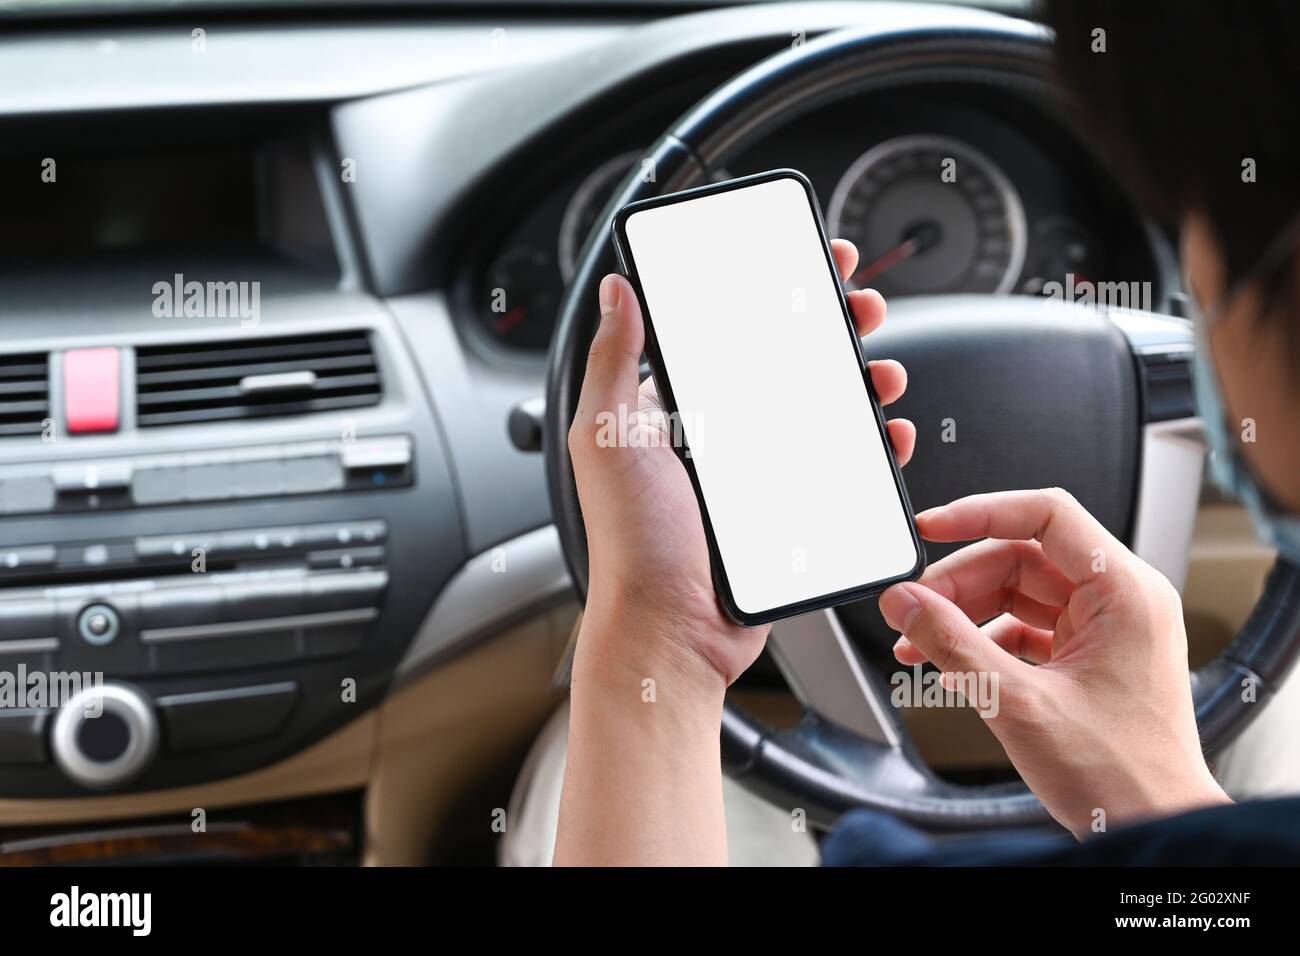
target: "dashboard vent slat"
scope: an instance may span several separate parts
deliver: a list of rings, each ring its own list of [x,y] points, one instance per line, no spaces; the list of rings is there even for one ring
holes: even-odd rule
[[[181,343],[136,349],[137,419],[140,428],[268,417],[278,417],[369,406],[379,403],[383,386],[368,333],[359,331],[316,335],[258,339],[247,342]],[[303,379],[311,383],[308,387],[250,392],[240,386],[246,379],[270,376],[294,377],[294,373],[311,373]]]
[[[48,384],[48,357],[43,354],[25,354],[21,355],[0,355],[0,437],[42,435],[45,421],[49,417]]]

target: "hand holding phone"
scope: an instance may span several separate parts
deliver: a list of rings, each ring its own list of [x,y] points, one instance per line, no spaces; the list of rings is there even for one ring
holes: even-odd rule
[[[625,416],[652,429],[662,422],[661,407],[652,377],[639,383],[637,364],[644,347],[644,322],[634,290],[623,276],[611,275],[601,284],[601,318],[568,442],[589,542],[591,577],[580,654],[594,654],[646,674],[664,671],[660,661],[667,655],[682,663],[694,660],[729,683],[747,668],[763,648],[767,627],[742,628],[726,617],[714,592],[708,548],[699,509],[686,469],[669,442],[645,442],[642,448],[612,447],[601,441],[601,423],[624,408]],[[868,335],[885,321],[885,301],[874,291],[860,290],[847,295],[858,335]],[[901,398],[907,384],[905,371],[897,362],[886,359],[870,363],[871,378],[882,406]],[[914,447],[915,431],[909,420],[891,419],[887,427],[899,464],[906,464]],[[841,279],[853,274],[859,256],[851,243],[836,239],[831,245]],[[756,395],[770,384],[752,375],[743,388]],[[771,435],[767,454],[779,453],[779,436]],[[715,278],[724,285],[738,279],[720,272]],[[632,638],[631,621],[638,629]]]
[[[854,599],[921,575],[925,558],[888,434],[810,183],[794,170],[780,170],[632,204],[619,212],[614,225],[616,241],[645,320],[646,344],[671,444],[680,455],[698,502],[717,596],[728,616],[739,624],[754,625]]]

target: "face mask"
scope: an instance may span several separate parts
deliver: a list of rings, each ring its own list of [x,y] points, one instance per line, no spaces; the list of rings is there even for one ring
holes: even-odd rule
[[[1226,408],[1221,396],[1216,372],[1210,357],[1209,328],[1224,314],[1236,291],[1234,287],[1207,313],[1201,312],[1194,295],[1189,294],[1188,302],[1195,333],[1196,349],[1193,361],[1193,375],[1196,401],[1206,431],[1210,452],[1210,468],[1212,479],[1224,493],[1241,501],[1249,511],[1260,538],[1276,548],[1280,557],[1300,567],[1300,516],[1285,514],[1264,486],[1256,479],[1237,442],[1231,436],[1238,430],[1229,424]],[[1293,227],[1285,231],[1261,258],[1261,269],[1286,263],[1300,229]]]

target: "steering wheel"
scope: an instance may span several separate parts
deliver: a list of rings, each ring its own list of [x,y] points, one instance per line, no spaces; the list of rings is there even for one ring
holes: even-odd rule
[[[901,359],[915,385],[891,411],[918,423],[918,447],[904,475],[918,510],[976,492],[1059,485],[1069,489],[1110,531],[1176,580],[1182,577],[1198,498],[1203,452],[1186,372],[1192,345],[1186,323],[1152,313],[1086,308],[1035,296],[916,297],[891,303],[891,322],[867,341],[868,355]],[[588,348],[597,323],[596,285],[616,265],[609,236],[612,213],[627,202],[700,184],[747,145],[810,111],[859,94],[927,83],[977,84],[1036,100],[1050,111],[1068,110],[1053,77],[1049,34],[1025,21],[991,17],[942,23],[903,20],[835,32],[760,62],[706,97],[664,133],[616,193],[588,238],[564,300],[549,360],[543,441],[553,513],[575,586],[584,597],[588,580],[586,538],[566,438],[577,404]],[[726,772],[777,804],[805,809],[809,820],[822,827],[853,807],[879,808],[932,831],[1039,825],[1051,822],[1040,802],[1019,782],[968,787],[941,780],[922,761],[888,696],[887,655],[861,654],[845,628],[893,644],[873,601],[777,623],[767,645],[805,711],[794,728],[772,729],[729,701],[721,729]],[[1233,738],[1260,709],[1293,664],[1300,641],[1300,572],[1279,561],[1243,630],[1218,657],[1192,675],[1202,742],[1210,754]],[[957,429],[957,442],[940,440],[945,419]],[[950,550],[926,544],[931,561]]]

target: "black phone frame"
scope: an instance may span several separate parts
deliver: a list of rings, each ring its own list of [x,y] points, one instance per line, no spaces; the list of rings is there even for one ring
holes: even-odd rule
[[[835,287],[840,308],[858,360],[875,419],[879,440],[883,442],[896,488],[913,541],[917,559],[913,567],[901,575],[860,585],[771,609],[750,613],[737,606],[719,549],[701,484],[683,434],[680,446],[674,441],[674,450],[686,468],[699,505],[708,546],[714,586],[722,608],[729,618],[740,625],[751,627],[868,597],[894,584],[919,578],[926,568],[926,553],[914,519],[914,513],[886,427],[886,420],[870,375],[870,369],[849,307],[814,188],[806,176],[793,168],[780,168],[629,203],[618,210],[611,224],[615,248],[622,268],[639,299],[645,330],[645,349],[665,412],[676,419],[680,414],[654,330],[652,319],[626,233],[626,222],[638,212],[785,179],[793,179],[803,187],[817,229],[829,273]]]

